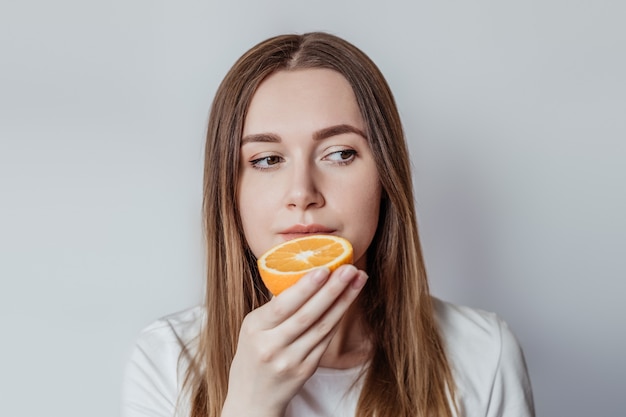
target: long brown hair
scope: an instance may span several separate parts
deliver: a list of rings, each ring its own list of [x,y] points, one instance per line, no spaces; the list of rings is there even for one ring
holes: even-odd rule
[[[357,408],[357,416],[452,416],[455,407],[454,383],[438,329],[435,323],[417,229],[408,152],[400,119],[392,94],[381,72],[363,52],[341,38],[325,33],[316,32],[302,35],[284,35],[271,38],[253,47],[235,63],[219,87],[212,105],[207,132],[203,205],[207,252],[206,311],[207,316],[185,384],[192,406],[191,417],[219,417],[227,392],[229,369],[235,353],[241,324],[245,315],[269,300],[269,294],[259,279],[254,256],[246,245],[236,201],[240,143],[248,105],[259,84],[274,71],[310,68],[327,68],[341,73],[352,86],[366,127],[366,134],[376,162],[383,191],[378,229],[367,254],[369,279],[359,298],[372,341],[372,354]]]

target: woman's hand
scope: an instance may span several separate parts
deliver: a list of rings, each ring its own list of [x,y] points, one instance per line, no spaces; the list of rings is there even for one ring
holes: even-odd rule
[[[329,275],[328,268],[320,268],[306,275],[294,285],[264,305],[248,314],[242,323],[237,350],[230,369],[228,393],[221,416],[282,416],[289,402],[315,371],[334,334],[342,317],[359,293],[366,281],[368,275],[351,265],[344,265]]]

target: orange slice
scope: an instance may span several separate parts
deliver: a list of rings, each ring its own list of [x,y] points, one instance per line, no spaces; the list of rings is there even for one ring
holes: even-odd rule
[[[260,274],[263,281],[272,294],[277,295],[292,285],[308,272],[319,267],[327,267],[332,271],[344,264],[353,262],[353,251],[352,246],[348,240],[334,235],[311,235],[287,241],[272,248],[260,257],[257,262]]]

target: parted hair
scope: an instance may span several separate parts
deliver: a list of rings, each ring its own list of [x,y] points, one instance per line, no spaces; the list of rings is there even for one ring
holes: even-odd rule
[[[440,334],[435,321],[418,233],[413,197],[409,155],[399,114],[391,91],[381,72],[367,55],[349,42],[328,33],[315,32],[298,35],[292,34],[273,37],[258,44],[241,56],[226,75],[216,92],[209,116],[205,153],[203,217],[205,227],[207,266],[205,303],[206,317],[183,387],[191,404],[191,417],[219,417],[227,394],[229,370],[235,354],[241,325],[246,314],[268,301],[270,296],[259,278],[255,257],[247,246],[237,205],[237,198],[240,146],[244,122],[250,101],[260,83],[273,72],[317,68],[331,69],[343,75],[353,89],[366,129],[366,136],[375,159],[383,191],[378,228],[367,253],[367,272],[370,277],[358,298],[373,348],[357,407],[357,416],[397,417],[420,416],[452,417],[455,409],[455,386]]]

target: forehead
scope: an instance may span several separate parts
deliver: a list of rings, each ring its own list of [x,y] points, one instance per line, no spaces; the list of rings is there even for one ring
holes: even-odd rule
[[[272,74],[261,83],[252,97],[244,124],[244,134],[262,131],[270,131],[277,126],[288,124],[298,125],[301,129],[318,129],[322,127],[340,124],[348,124],[363,129],[363,122],[353,89],[344,76],[334,70],[326,69],[300,69],[298,70],[282,70]]]

